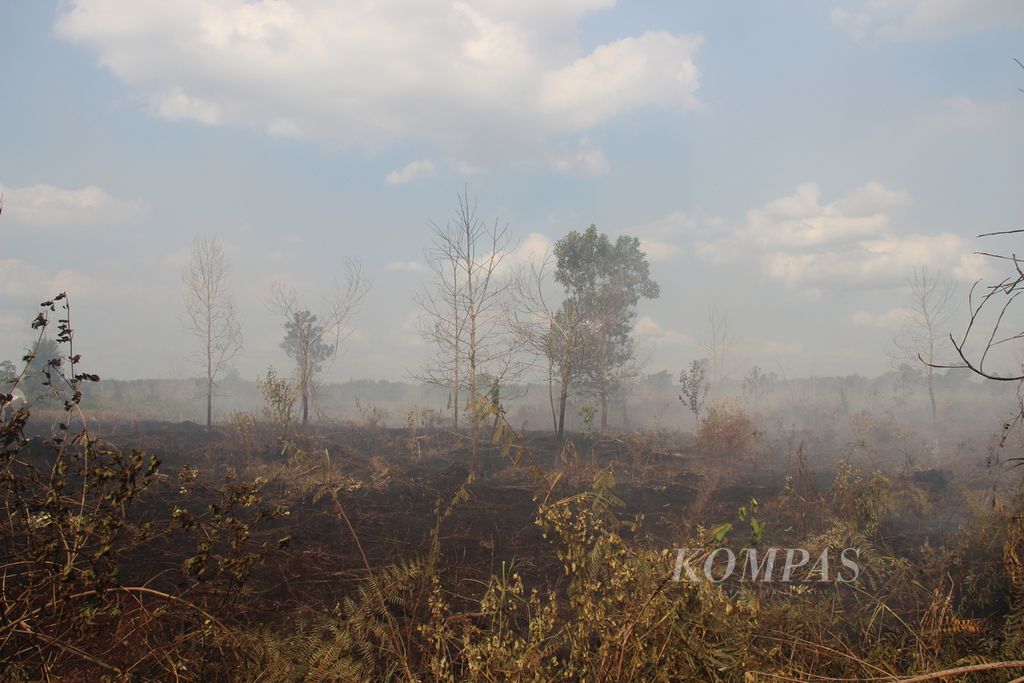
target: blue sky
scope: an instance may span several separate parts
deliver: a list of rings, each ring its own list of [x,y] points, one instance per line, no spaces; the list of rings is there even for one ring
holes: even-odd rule
[[[340,274],[345,257],[358,256],[374,281],[345,354],[332,370],[332,378],[404,378],[429,352],[416,335],[414,294],[423,284],[428,221],[445,221],[464,186],[477,198],[482,216],[506,221],[520,245],[510,258],[524,260],[568,232],[594,223],[608,233],[640,236],[664,295],[642,305],[635,336],[652,358],[647,369],[676,371],[701,354],[705,310],[711,302],[729,315],[736,375],[755,363],[791,376],[882,372],[890,365],[886,351],[905,314],[907,277],[920,265],[960,281],[963,301],[971,281],[998,272],[973,253],[979,232],[1023,227],[1024,72],[1012,60],[1024,56],[1024,5],[1017,0],[836,0],[757,2],[650,2],[503,0],[352,3],[323,0],[5,1],[0,9],[0,63],[5,64],[0,112],[0,180],[6,203],[0,222],[0,359],[21,356],[34,304],[62,288],[73,294],[84,355],[91,370],[112,377],[189,376],[188,339],[182,332],[181,275],[190,241],[198,234],[221,236],[234,265],[233,288],[245,325],[245,349],[235,364],[249,378],[272,363],[284,367],[279,326],[264,305],[272,280],[286,279],[313,295]]]

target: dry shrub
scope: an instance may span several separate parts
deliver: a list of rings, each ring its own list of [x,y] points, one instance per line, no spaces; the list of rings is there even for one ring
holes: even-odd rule
[[[757,432],[753,422],[736,398],[728,397],[714,400],[708,408],[707,413],[698,426],[697,435],[698,445],[702,452],[717,458],[729,457],[736,458],[745,458],[751,455],[757,439]]]
[[[880,445],[890,443],[899,439],[901,435],[900,425],[889,417],[878,417],[868,410],[862,409],[849,417],[849,426],[855,439],[866,444]]]

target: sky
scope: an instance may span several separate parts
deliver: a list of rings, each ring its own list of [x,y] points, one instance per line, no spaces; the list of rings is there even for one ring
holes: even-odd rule
[[[651,371],[678,371],[700,356],[709,304],[727,315],[733,343],[729,364],[738,376],[755,364],[786,376],[876,374],[889,370],[891,341],[906,317],[909,276],[920,266],[957,281],[961,325],[972,281],[999,276],[999,265],[973,252],[1014,248],[1013,241],[978,240],[979,233],[1024,227],[1024,92],[1024,4],[1018,0],[787,0],[696,2],[585,0],[362,0],[0,0],[0,193],[0,358],[21,358],[37,303],[64,289],[73,297],[76,344],[86,370],[114,378],[195,377],[194,340],[185,334],[182,274],[196,235],[219,236],[232,263],[231,286],[244,326],[244,349],[234,362],[243,378],[286,365],[280,323],[266,307],[272,282],[283,280],[305,293],[313,309],[355,256],[373,282],[329,379],[409,379],[431,353],[417,332],[416,293],[430,283],[424,259],[432,222],[445,223],[464,190],[477,200],[480,217],[507,225],[514,238],[509,263],[537,258],[568,232],[596,224],[604,233],[639,237],[663,294],[640,305],[634,335]]]

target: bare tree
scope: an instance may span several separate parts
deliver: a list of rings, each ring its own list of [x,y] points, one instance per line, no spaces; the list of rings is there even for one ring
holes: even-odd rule
[[[236,309],[228,287],[229,263],[224,253],[223,247],[218,237],[195,237],[190,250],[190,262],[182,277],[185,289],[184,300],[187,316],[186,321],[188,332],[200,340],[201,352],[198,361],[205,369],[206,420],[208,427],[212,422],[212,408],[216,379],[242,347],[242,332]]]
[[[308,425],[310,407],[315,394],[317,379],[335,359],[343,343],[351,334],[350,319],[369,289],[370,281],[363,273],[359,261],[349,258],[345,263],[346,274],[344,284],[336,284],[334,293],[323,298],[315,313],[304,303],[302,295],[295,288],[280,282],[273,283],[268,308],[282,319],[287,335],[281,345],[296,363],[295,386],[301,400],[302,424]]]
[[[953,312],[952,302],[956,291],[956,283],[940,274],[931,274],[926,267],[914,270],[913,275],[908,282],[910,311],[901,328],[893,340],[896,351],[894,359],[897,363],[918,361],[924,363],[933,427],[937,419],[937,407],[934,388],[934,373],[936,364],[942,362],[940,348],[947,336]]]
[[[469,412],[473,469],[477,468],[481,420],[490,400],[489,395],[494,385],[502,382],[512,366],[513,350],[504,301],[509,286],[499,273],[510,243],[508,228],[497,223],[488,224],[477,217],[477,203],[464,194],[458,195],[458,204],[454,216],[443,225],[430,223],[433,241],[425,257],[434,276],[433,284],[422,291],[417,300],[425,314],[421,321],[420,330],[423,337],[437,347],[437,355],[424,369],[419,378],[427,382],[449,387],[453,422],[458,427],[460,406],[464,390]],[[482,392],[477,384],[485,373],[490,379],[490,385]]]
[[[726,365],[727,357],[734,344],[734,340],[730,334],[728,315],[718,309],[716,305],[712,304],[707,308],[705,335],[701,343],[703,349],[707,355],[710,365],[711,382],[712,386],[721,387],[722,380],[726,378]]]
[[[574,341],[580,338],[582,319],[572,314],[579,309],[561,310],[560,292],[552,291],[555,263],[554,256],[549,253],[522,266],[514,276],[512,306],[508,316],[523,348],[535,359],[535,367],[540,366],[545,376],[554,431],[562,438],[572,370],[571,360],[560,361],[565,349],[580,348]],[[556,399],[556,385],[559,393]]]

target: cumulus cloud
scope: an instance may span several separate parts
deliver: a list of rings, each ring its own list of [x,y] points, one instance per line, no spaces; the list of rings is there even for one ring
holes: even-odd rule
[[[705,260],[717,264],[753,256],[758,261],[765,277],[818,297],[824,290],[849,287],[886,287],[894,285],[915,267],[928,266],[949,272],[957,279],[972,280],[984,275],[987,263],[960,237],[951,233],[935,234],[903,233],[892,227],[892,212],[911,203],[908,193],[888,189],[876,182],[870,182],[840,199],[823,204],[819,187],[813,183],[800,184],[794,194],[780,198],[748,212],[746,225],[719,241],[697,243],[697,255]]]
[[[747,225],[724,240],[700,243],[697,254],[712,262],[725,262],[753,247],[762,250],[796,250],[848,243],[882,234],[891,222],[887,211],[910,203],[909,195],[904,192],[888,190],[879,183],[873,181],[852,191],[843,198],[826,204],[820,202],[821,192],[817,183],[809,182],[798,185],[794,194],[779,198],[747,212]]]
[[[65,189],[46,184],[38,184],[21,188],[6,187],[0,183],[0,191],[3,195],[4,218],[14,226],[36,229],[65,229],[101,227],[128,222],[139,218],[146,212],[142,202],[118,199],[102,188],[92,185],[76,189]]]
[[[646,255],[649,262],[655,263],[672,261],[684,251],[682,246],[653,237],[640,237],[640,248]]]
[[[875,38],[883,40],[900,41],[947,38],[956,34],[995,28],[1008,28],[1024,26],[1024,4],[1017,0],[860,0],[834,8],[831,14],[831,22],[855,39]]]
[[[611,40],[586,53],[577,39],[583,15],[614,6],[614,0],[438,0],[341,3],[334,0],[176,0],[70,0],[56,22],[57,36],[93,51],[101,65],[142,94],[157,117],[196,120],[208,125],[242,125],[278,135],[331,141],[340,145],[371,149],[405,140],[425,144],[465,167],[486,166],[510,160],[545,161],[562,171],[594,174],[608,169],[601,151],[584,146],[551,156],[547,150],[583,137],[586,131],[634,109],[654,107],[676,110],[698,106],[699,72],[694,60],[701,38],[658,31]]]
[[[551,166],[562,173],[589,176],[603,175],[610,170],[610,164],[601,150],[590,146],[589,142],[584,139],[575,149],[569,149],[564,146],[550,153],[548,159]]]
[[[406,183],[419,178],[431,177],[436,175],[436,169],[433,163],[428,160],[417,160],[411,162],[402,168],[395,170],[386,175],[385,182],[389,185],[397,185]]]
[[[628,235],[638,237],[641,243],[641,248],[646,254],[651,262],[671,262],[687,250],[682,242],[690,242],[697,236],[710,234],[721,227],[720,219],[697,218],[683,211],[674,211],[665,216],[648,223],[632,226],[621,232]]]
[[[635,322],[633,332],[637,341],[658,346],[673,346],[680,347],[695,346],[694,341],[688,336],[678,331],[664,328],[659,322],[649,316],[641,316]]]
[[[506,271],[532,263],[538,263],[553,251],[554,243],[549,237],[541,233],[534,232],[529,235],[503,257],[501,264],[501,269]]]
[[[970,246],[959,236],[946,233],[935,235],[914,234],[903,236],[890,236],[858,242],[835,249],[795,252],[770,252],[761,258],[763,272],[771,279],[778,281],[790,288],[808,288],[831,289],[850,287],[888,287],[896,284],[916,267],[930,266],[951,273],[957,280],[972,281],[983,277],[987,270],[984,258],[971,252]]]
[[[935,123],[938,128],[945,130],[986,131],[998,128],[1010,120],[1010,110],[1006,105],[990,103],[979,103],[968,97],[962,96],[943,101],[935,118]]]
[[[695,93],[699,78],[697,69],[691,58],[701,44],[700,37],[681,37],[662,31],[645,33],[639,37],[624,38],[598,47],[590,54],[567,66],[545,75],[539,96],[540,109],[568,131],[585,129],[606,121],[627,110],[652,104],[680,108],[695,107],[698,103]]]

